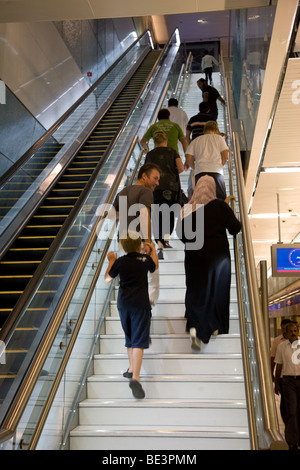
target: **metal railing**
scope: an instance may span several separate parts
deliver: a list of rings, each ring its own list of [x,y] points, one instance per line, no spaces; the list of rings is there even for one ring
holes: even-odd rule
[[[230,179],[230,192],[234,197],[231,204],[234,211],[238,208],[242,230],[235,238],[234,243],[235,262],[242,350],[245,380],[245,391],[247,397],[250,441],[252,450],[265,449],[287,450],[288,446],[280,433],[271,374],[269,353],[265,334],[265,330],[254,261],[251,233],[248,219],[243,172],[241,162],[238,135],[232,131],[229,93],[228,84],[223,72],[224,86],[228,112],[228,119],[232,150],[228,164]],[[227,122],[226,116],[224,122]]]

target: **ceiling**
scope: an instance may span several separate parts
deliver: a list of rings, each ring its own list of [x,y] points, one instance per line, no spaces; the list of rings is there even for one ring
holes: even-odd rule
[[[298,0],[280,0],[272,2],[268,0],[196,0],[153,0],[149,2],[138,2],[134,0],[106,2],[108,0],[0,0],[0,22],[38,21],[70,19],[113,18],[119,17],[152,16],[158,29],[157,33],[163,38],[178,26],[181,40],[187,42],[219,38],[228,35],[228,9],[264,6],[277,3],[277,9],[284,8],[279,16],[280,24],[274,25],[276,40],[272,38],[264,80],[264,86],[257,118],[246,185],[246,199],[250,209],[250,223],[256,267],[260,260],[266,260],[270,266],[270,245],[278,241],[291,242],[300,233],[300,173],[293,172],[285,173],[259,173],[260,163],[264,167],[285,167],[289,165],[300,167],[300,134],[299,130],[300,114],[300,59],[290,59],[287,65],[286,73],[281,88],[277,105],[273,108],[274,98],[278,90],[278,81],[284,66],[293,15]],[[209,21],[201,26],[201,30],[195,29],[196,19],[201,13]],[[278,224],[278,203],[282,215]],[[270,130],[269,125],[271,115],[274,119]]]

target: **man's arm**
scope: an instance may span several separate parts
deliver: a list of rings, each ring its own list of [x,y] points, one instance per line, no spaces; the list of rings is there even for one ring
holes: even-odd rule
[[[218,99],[225,107],[226,103],[222,96],[220,94],[217,99]]]
[[[276,363],[275,381],[275,394],[279,395],[280,394],[280,390],[279,383],[281,375],[282,368],[282,364]]]
[[[187,169],[191,167],[192,168],[194,169],[194,156],[190,154],[186,154],[185,168]]]
[[[221,155],[222,165],[224,166],[228,159],[229,155],[229,150],[223,150],[222,152],[221,150]]]
[[[179,139],[182,145],[184,151],[185,153],[188,147],[188,143],[185,137],[182,137]]]
[[[149,152],[148,141],[147,139],[143,137],[141,140],[141,145],[143,148],[147,153]]]

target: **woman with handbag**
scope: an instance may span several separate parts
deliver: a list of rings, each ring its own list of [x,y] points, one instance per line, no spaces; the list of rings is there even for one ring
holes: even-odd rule
[[[227,231],[234,236],[241,230],[241,225],[232,210],[226,202],[216,197],[216,185],[213,177],[205,175],[197,182],[193,195],[189,202],[181,211],[181,216],[178,220],[176,231],[178,236],[185,245],[185,272],[186,278],[185,317],[187,318],[186,331],[190,333],[191,347],[195,350],[200,350],[201,342],[208,343],[212,335],[228,333],[229,325],[229,314],[231,271],[231,263]],[[201,234],[203,238],[203,243],[194,243]],[[201,217],[198,211],[202,211]]]

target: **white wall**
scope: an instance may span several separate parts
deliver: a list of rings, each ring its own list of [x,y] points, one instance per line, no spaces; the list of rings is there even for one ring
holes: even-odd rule
[[[52,22],[42,22],[40,23],[16,23],[0,24],[0,77],[26,107],[42,124],[45,128],[49,128],[88,88],[88,84]]]

